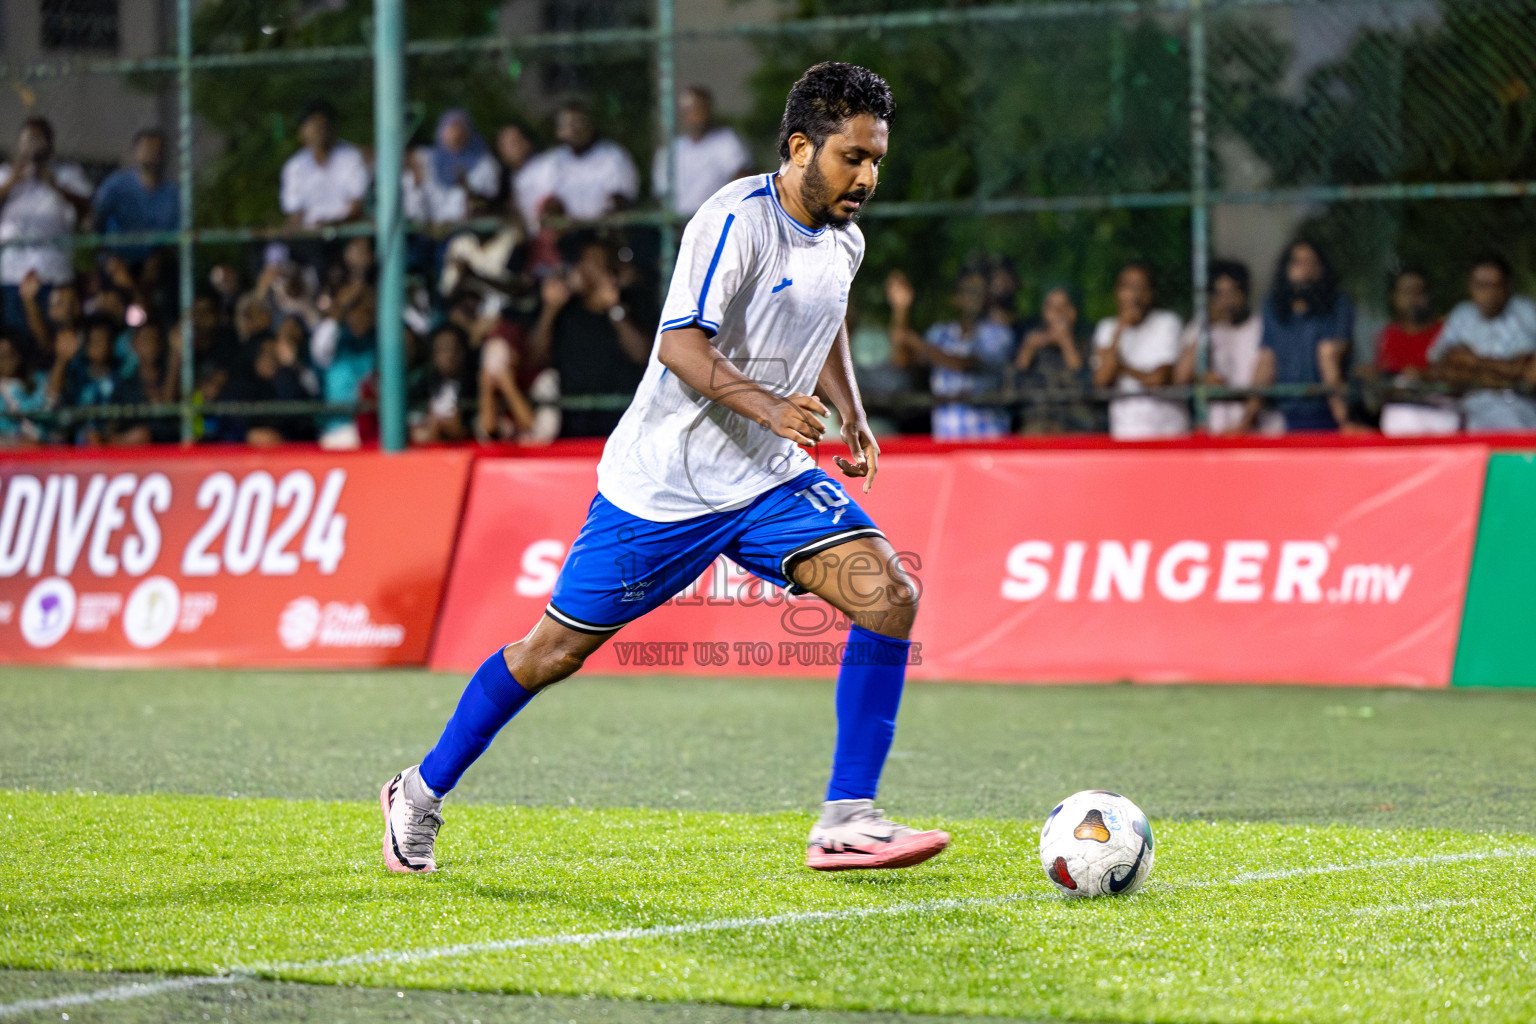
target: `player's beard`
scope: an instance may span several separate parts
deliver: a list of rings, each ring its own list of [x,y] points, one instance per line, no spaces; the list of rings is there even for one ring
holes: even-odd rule
[[[813,158],[807,166],[800,188],[801,203],[815,220],[836,230],[845,230],[857,219],[857,213],[845,216],[838,213],[834,204],[845,198],[860,200],[861,204],[869,199],[874,191],[860,188],[844,193],[837,193],[819,169],[819,152],[817,158]]]

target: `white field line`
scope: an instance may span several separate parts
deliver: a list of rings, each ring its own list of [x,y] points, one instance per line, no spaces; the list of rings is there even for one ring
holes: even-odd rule
[[[229,985],[271,973],[291,973],[384,963],[405,963],[527,948],[587,945],[723,931],[737,931],[807,923],[990,906],[1029,901],[1056,901],[1061,897],[1039,893],[986,898],[951,899],[739,918],[731,918],[649,927],[525,937],[410,950],[370,952],[329,959],[232,968],[228,974],[182,977],[126,985],[49,998],[0,1004],[0,1018],[33,1012],[144,997],[181,989],[210,985]],[[1246,884],[1354,871],[1418,867],[1500,859],[1536,858],[1536,848],[1512,848],[1499,850],[1383,859],[1345,864],[1330,864],[1265,872],[1245,872],[1225,881],[1176,883],[1170,889]],[[1413,905],[1394,905],[1391,910],[1418,909]],[[1445,901],[1429,901],[1418,906],[1428,908]]]
[[[176,990],[205,986],[231,984],[237,979],[228,975],[184,976],[152,982],[131,983],[92,991],[22,1001],[0,1005],[0,1018],[42,1011],[66,1009],[77,1006],[139,998]]]
[[[1340,873],[1373,868],[1396,868],[1441,865],[1495,859],[1522,859],[1536,857],[1536,848],[1510,848],[1501,850],[1431,855],[1342,864],[1320,865],[1309,867],[1261,872],[1247,872],[1239,874],[1224,884],[1237,885],[1298,877]]]
[[[536,947],[573,946],[725,931],[746,930],[822,921],[854,919],[871,916],[889,916],[1037,900],[1054,902],[1059,898],[1050,894],[1035,893],[996,897],[960,898],[822,911],[794,912],[760,917],[730,918],[597,932],[548,935],[489,941],[415,950],[370,952],[325,960],[252,966],[244,969],[247,973],[260,974],[303,971],[394,962],[408,963],[426,960]]]

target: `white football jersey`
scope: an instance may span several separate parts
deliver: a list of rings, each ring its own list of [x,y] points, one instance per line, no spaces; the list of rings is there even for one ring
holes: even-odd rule
[[[775,394],[811,394],[845,316],[849,288],[863,256],[864,241],[857,227],[812,230],[794,220],[780,205],[772,173],[742,179],[725,186],[703,205],[686,227],[657,334],[695,324],[713,336],[713,343],[738,370]],[[743,506],[762,493],[815,465],[797,445],[689,388],[659,362],[657,344],[633,401],[608,440],[598,469],[598,490],[619,509],[652,521],[676,521]]]

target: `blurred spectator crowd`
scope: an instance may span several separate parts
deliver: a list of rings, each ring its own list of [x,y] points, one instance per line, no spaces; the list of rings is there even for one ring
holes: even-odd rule
[[[964,267],[952,283],[950,318],[914,325],[919,285],[898,269],[885,277],[886,322],[849,308],[850,344],[876,432],[931,433],[942,441],[1104,431],[1124,440],[1181,437],[1196,430],[1191,384],[1213,389],[1201,430],[1218,435],[1298,431],[1381,432],[1399,436],[1536,429],[1536,302],[1515,293],[1513,269],[1495,254],[1446,273],[1465,274],[1465,298],[1447,312],[1433,309],[1431,281],[1421,269],[1401,269],[1391,282],[1391,321],[1375,340],[1371,364],[1356,364],[1355,309],[1321,246],[1299,239],[1280,254],[1268,295],[1254,295],[1248,266],[1220,259],[1210,266],[1206,323],[1189,323],[1159,303],[1157,268],[1133,260],[1115,277],[1115,314],[1091,324],[1070,281],[1026,297],[1007,257],[984,258]],[[374,177],[368,153],[335,135],[336,110],[318,100],[297,114],[299,147],[273,185],[292,238],[259,246],[200,275],[183,345],[175,246],[138,241],[79,250],[58,237],[89,230],[104,234],[176,232],[180,224],[179,189],[164,176],[165,138],[153,128],[134,137],[130,162],[93,186],[79,166],[56,158],[50,123],[28,118],[0,175],[0,243],[32,239],[0,249],[0,443],[139,444],[179,440],[180,416],[151,414],[190,397],[199,441],[265,444],[308,440],[343,449],[375,436],[377,267],[371,234],[324,231],[366,219]],[[601,135],[589,108],[575,99],[555,110],[552,146],[541,150],[531,126],[506,122],[484,136],[463,109],[442,112],[429,143],[408,152],[401,197],[410,224],[405,328],[411,439],[416,443],[606,437],[640,380],[657,328],[660,250],[654,229],[613,227],[612,216],[640,202],[641,176],[630,152]],[[736,132],[715,122],[708,90],[692,86],[679,95],[679,136],[654,156],[649,180],[659,200],[675,172],[674,211],[685,219],[722,185],[753,170],[752,156]]]
[[[1019,318],[1018,279],[1007,260],[992,260],[961,271],[950,296],[954,317],[919,332],[909,324],[915,293],[905,274],[893,271],[884,283],[891,317],[887,327],[855,327],[855,352],[870,351],[866,389],[893,389],[916,368],[925,368],[932,397],[931,432],[939,440],[1104,431],[1121,441],[1178,438],[1193,433],[1191,386],[1199,379],[1211,391],[1203,431],[1218,436],[1316,431],[1407,436],[1536,431],[1536,302],[1514,292],[1514,271],[1502,257],[1489,253],[1467,269],[1465,298],[1443,316],[1432,307],[1429,277],[1421,269],[1401,268],[1390,280],[1391,321],[1376,336],[1372,362],[1354,365],[1356,311],[1321,246],[1299,239],[1281,253],[1268,296],[1254,297],[1248,266],[1222,259],[1210,265],[1205,331],[1158,304],[1156,272],[1141,260],[1121,266],[1115,281],[1115,315],[1087,324],[1071,285],[1050,286],[1039,298],[1036,315]]]

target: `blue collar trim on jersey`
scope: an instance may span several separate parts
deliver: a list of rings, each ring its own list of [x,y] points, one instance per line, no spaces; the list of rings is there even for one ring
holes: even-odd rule
[[[766,174],[765,183],[765,188],[773,200],[775,206],[788,222],[801,233],[810,237],[817,237],[825,233],[827,229],[825,225],[820,228],[814,230],[806,227],[797,220],[785,210],[774,186],[775,173]]]

